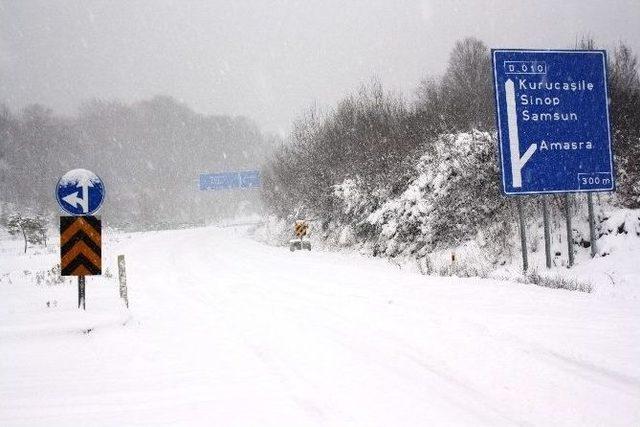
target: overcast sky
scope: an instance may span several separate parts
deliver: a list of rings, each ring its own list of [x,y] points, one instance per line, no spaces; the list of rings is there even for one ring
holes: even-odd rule
[[[417,82],[425,75],[442,73],[454,41],[471,35],[480,38],[491,47],[570,48],[581,35],[592,35],[603,48],[613,48],[619,40],[627,42],[637,54],[640,50],[640,0],[522,0],[458,1],[378,0],[228,1],[60,1],[0,0],[0,100],[15,110],[35,101],[49,106],[59,113],[72,114],[83,99],[94,97],[132,101],[160,94],[172,95],[202,113],[247,115],[268,131],[287,132],[292,118],[315,101],[326,107],[376,74],[386,87],[401,91],[410,99]]]

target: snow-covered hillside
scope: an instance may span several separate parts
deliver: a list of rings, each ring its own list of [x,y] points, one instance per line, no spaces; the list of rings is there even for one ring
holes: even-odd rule
[[[0,269],[0,426],[132,425],[313,426],[532,425],[640,425],[640,300],[624,290],[640,284],[640,269],[626,271],[626,285],[618,292],[569,292],[499,280],[430,277],[350,252],[297,251],[265,245],[248,238],[241,229],[211,227],[191,230],[105,235],[103,258],[113,276],[116,255],[126,255],[131,310],[120,304],[115,277],[87,278],[87,313],[76,310],[77,289],[70,279],[60,285],[55,278],[56,248],[22,254],[19,241],[2,240]],[[600,260],[613,262],[616,252]]]

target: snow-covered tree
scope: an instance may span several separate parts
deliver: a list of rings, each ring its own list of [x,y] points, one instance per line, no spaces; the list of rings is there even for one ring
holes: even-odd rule
[[[46,246],[47,223],[45,218],[41,216],[24,216],[18,213],[14,213],[8,216],[6,225],[8,232],[12,235],[22,234],[24,241],[24,251],[26,254],[28,243],[35,244],[42,244]]]

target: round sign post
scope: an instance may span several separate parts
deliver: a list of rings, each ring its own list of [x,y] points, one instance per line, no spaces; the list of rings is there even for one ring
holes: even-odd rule
[[[105,190],[102,180],[94,173],[85,169],[74,169],[64,174],[57,183],[56,192],[56,198],[62,210],[73,217],[60,217],[61,255],[61,275],[78,276],[78,308],[86,309],[85,286],[85,275],[101,274],[101,220],[91,215],[99,210],[104,200]]]

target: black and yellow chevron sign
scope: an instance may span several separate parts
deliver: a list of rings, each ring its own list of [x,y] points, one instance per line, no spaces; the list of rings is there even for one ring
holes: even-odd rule
[[[60,216],[61,268],[61,276],[78,276],[101,275],[101,220],[94,216]]]
[[[296,221],[295,225],[294,226],[294,231],[296,235],[297,236],[301,238],[302,237],[306,235],[308,230],[308,224],[304,221]]]

